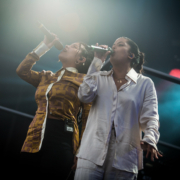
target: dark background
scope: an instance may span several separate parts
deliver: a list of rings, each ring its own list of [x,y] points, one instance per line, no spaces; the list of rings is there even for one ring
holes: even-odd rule
[[[36,26],[36,22],[40,21],[49,29],[58,36],[64,45],[80,41],[84,42],[90,45],[96,43],[109,45],[111,47],[113,43],[118,37],[125,36],[130,38],[137,43],[141,51],[145,53],[146,57],[146,61],[145,66],[161,71],[168,74],[175,68],[177,72],[175,76],[180,77],[179,69],[180,71],[180,1],[176,0],[115,0],[109,1],[103,0],[78,0],[71,1],[53,0],[0,0],[0,78],[0,105],[9,108],[32,115],[34,115],[37,107],[34,98],[35,88],[22,80],[16,75],[16,69],[19,64],[25,57],[29,53],[43,40],[43,35]],[[180,85],[174,84],[146,74],[145,75],[151,77],[155,84],[158,96],[160,123],[160,140],[180,147]],[[32,119],[26,118],[7,112],[0,110],[0,139],[1,151],[6,164],[13,166],[18,160],[20,150],[26,135],[27,129]],[[179,163],[180,151],[160,145],[157,146],[164,153],[164,157],[154,162],[145,159],[145,169],[139,173],[139,179],[161,179],[162,176],[167,174],[170,176],[179,172],[176,170],[180,167]],[[41,58],[32,69],[37,71],[48,70],[55,72],[61,68],[61,63],[58,62],[58,55],[60,52],[53,47],[50,51]]]

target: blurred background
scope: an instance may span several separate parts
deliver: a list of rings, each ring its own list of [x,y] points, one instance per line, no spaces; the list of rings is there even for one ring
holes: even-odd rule
[[[31,85],[20,79],[16,73],[16,69],[25,56],[30,52],[42,41],[44,36],[37,27],[36,22],[40,21],[52,32],[58,35],[64,46],[79,41],[92,45],[96,43],[109,45],[111,47],[114,42],[118,37],[125,36],[130,38],[137,43],[141,51],[145,53],[146,57],[146,61],[145,66],[171,75],[180,78],[180,0],[174,0],[90,0],[26,0],[0,0],[0,79],[0,148],[1,154],[5,159],[4,163],[8,166],[13,166],[17,163],[21,147],[26,136],[27,130],[32,118],[25,117],[2,110],[2,106],[8,108],[34,116],[37,107],[35,101],[34,96],[36,89]],[[170,147],[160,144],[157,147],[164,153],[164,157],[152,162],[148,159],[144,159],[144,169],[139,172],[138,179],[162,179],[163,175],[168,179],[178,173],[180,154],[180,85],[163,80],[154,76],[145,75],[150,77],[154,81],[157,92],[158,98],[160,122],[160,141],[173,145]],[[59,51],[53,47],[50,51],[45,54],[36,64],[32,69],[37,71],[48,70],[55,72],[61,68],[61,64],[58,60]]]

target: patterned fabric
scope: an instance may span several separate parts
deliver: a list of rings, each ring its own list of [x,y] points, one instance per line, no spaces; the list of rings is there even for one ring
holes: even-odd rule
[[[60,119],[62,120],[67,118],[72,119],[74,123],[73,144],[74,154],[75,154],[79,146],[81,138],[85,128],[88,115],[91,105],[90,103],[86,104],[80,102],[77,95],[79,86],[83,81],[84,74],[77,73],[69,71],[63,68],[55,73],[50,71],[46,71],[38,72],[31,70],[32,67],[36,62],[40,58],[34,53],[29,53],[26,57],[17,68],[17,74],[24,80],[32,85],[37,88],[35,95],[35,98],[38,108],[35,116],[29,127],[25,141],[21,150],[21,152],[27,152],[34,153],[39,151],[42,143],[45,129],[45,121],[47,117],[50,118]],[[77,115],[80,109],[82,107],[82,130],[81,135],[79,140],[79,131],[77,123]],[[60,81],[56,82],[58,77],[64,69],[65,71]],[[48,92],[49,85],[54,83],[52,87],[47,95],[49,100],[47,101],[45,93]]]

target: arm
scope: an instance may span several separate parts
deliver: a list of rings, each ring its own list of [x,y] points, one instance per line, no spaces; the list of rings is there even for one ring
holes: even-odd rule
[[[20,64],[16,70],[16,72],[20,78],[31,84],[36,87],[39,85],[43,71],[42,73],[31,70],[31,69],[36,62],[37,61],[39,60],[39,56],[37,54],[33,53],[29,53],[26,57]]]
[[[158,152],[157,146],[156,145],[159,139],[160,134],[159,133],[158,128],[159,130],[159,124],[158,105],[156,91],[154,85],[154,84],[151,79],[148,79],[146,88],[144,100],[139,122],[142,130],[144,132],[144,136],[141,143],[141,146],[146,146],[145,150],[147,150],[146,158],[149,154],[151,151],[151,160],[154,160],[154,155],[157,159],[159,157],[156,155],[160,155],[161,156]]]
[[[34,64],[36,64],[36,61],[38,61],[40,57],[46,53],[53,45],[56,41],[58,36],[54,35],[55,39],[51,42],[50,43],[46,37],[45,37],[43,42],[40,43],[33,51],[34,52],[29,53],[26,57],[20,64],[16,70],[16,72],[21,79],[22,77],[22,79],[36,87],[38,86],[41,80],[42,75],[46,73],[44,72],[46,71],[38,72],[31,70]]]
[[[99,72],[102,65],[103,64],[101,60],[96,57],[95,57],[92,62],[90,66],[87,74],[84,78],[83,82],[80,86],[78,92],[78,96],[81,102],[85,103],[89,103],[93,101],[96,96],[97,92],[98,83],[97,79],[98,73]]]
[[[160,136],[158,131],[159,127],[159,120],[158,109],[158,105],[156,91],[154,85],[154,83],[149,79],[147,83],[147,85],[144,99],[143,106],[141,111],[140,120],[140,124],[141,128],[144,133],[144,136],[142,141],[146,142],[151,145],[157,150],[157,146],[156,145],[159,139],[159,135]]]
[[[99,72],[103,64],[104,63],[107,56],[110,52],[111,51],[109,51],[104,54],[100,53],[94,53],[94,58],[90,66],[87,74],[84,78],[84,80],[82,84],[80,86],[78,92],[78,96],[81,102],[85,103],[89,103],[93,101],[95,98],[97,94],[98,82],[97,77],[99,74]],[[104,45],[100,47],[107,48],[109,47],[105,45]],[[97,43],[96,45],[98,45]]]

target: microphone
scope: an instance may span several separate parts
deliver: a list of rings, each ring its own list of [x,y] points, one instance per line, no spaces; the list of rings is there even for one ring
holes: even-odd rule
[[[101,53],[105,52],[104,53],[108,51],[111,51],[110,55],[111,54],[115,51],[111,50],[113,49],[109,47],[106,49],[102,48],[102,47],[92,45],[87,47],[93,51],[98,52],[103,52]]]
[[[42,32],[45,36],[46,35],[49,40],[52,41],[54,40],[54,37],[50,32],[43,24],[38,21],[37,24],[39,28]],[[64,48],[60,41],[58,41],[60,40],[56,41],[54,45],[58,50],[62,50]]]

